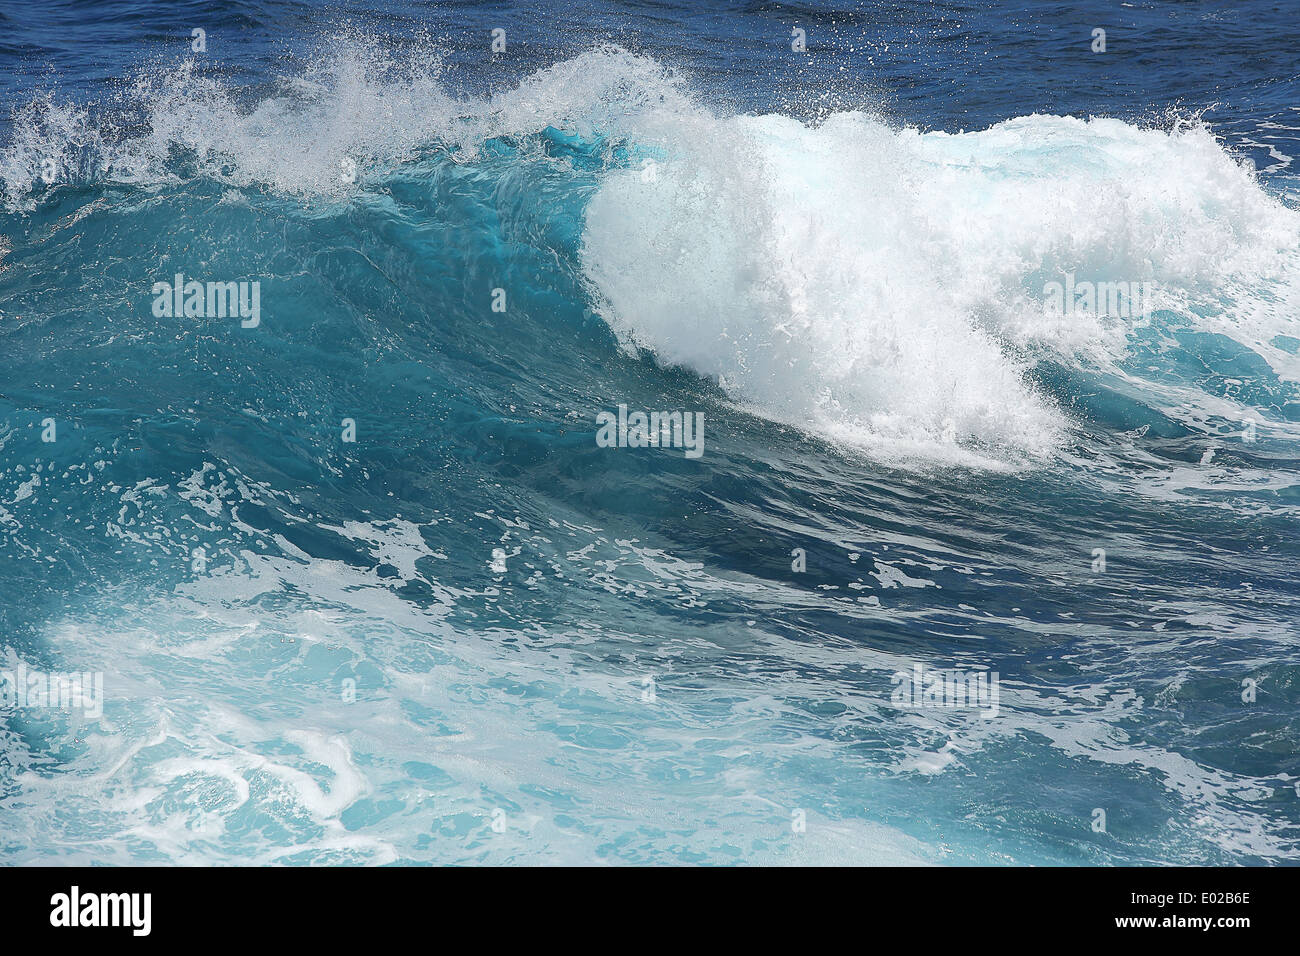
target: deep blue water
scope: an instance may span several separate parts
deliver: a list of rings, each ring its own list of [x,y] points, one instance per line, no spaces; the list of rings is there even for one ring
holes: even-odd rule
[[[1300,649],[1297,645],[1300,382],[1300,3],[1168,3],[554,4],[0,3],[0,674],[102,674],[103,708],[0,700],[0,860],[9,863],[1289,863],[1300,857]],[[703,415],[703,450],[600,447],[597,415],[618,408]],[[916,667],[998,675],[998,710],[896,706],[896,676]],[[155,283],[258,282],[258,320],[157,313]],[[1149,308],[1049,307],[1047,288],[1070,282],[1146,284]]]

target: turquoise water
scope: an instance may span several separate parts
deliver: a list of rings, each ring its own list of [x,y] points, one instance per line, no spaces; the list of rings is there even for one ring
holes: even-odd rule
[[[12,109],[0,142],[0,672],[102,674],[102,708],[0,704],[0,859],[10,863],[1289,863],[1298,856],[1296,562],[1300,220],[1295,204],[1295,17],[1237,13],[1215,4],[1141,5],[1112,17],[1107,53],[1088,50],[1100,14],[1083,5],[932,4],[925,10],[730,7],[665,19],[655,6],[580,5],[558,26],[540,8],[354,9],[263,2],[187,7],[140,3],[4,10],[3,93]],[[599,446],[596,416],[619,408],[703,414],[703,451]],[[998,675],[996,711],[896,705],[897,676],[917,667]],[[156,315],[156,287],[184,280],[258,283],[258,316]],[[1147,309],[1045,309],[1045,286],[1069,281],[1147,283]],[[790,50],[793,25],[807,30],[808,53]],[[1201,66],[1227,49],[1214,87]]]

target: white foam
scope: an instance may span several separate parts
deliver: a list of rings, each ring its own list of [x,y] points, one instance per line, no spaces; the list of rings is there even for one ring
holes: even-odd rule
[[[0,152],[0,183],[8,210],[34,210],[47,160],[56,162],[56,184],[104,180],[138,183],[172,182],[187,170],[237,186],[267,186],[279,192],[305,197],[342,198],[356,193],[370,173],[387,173],[431,147],[454,149],[457,159],[474,159],[485,141],[499,136],[525,136],[553,126],[583,135],[650,125],[658,111],[687,102],[676,77],[653,60],[605,45],[527,77],[516,89],[480,98],[457,98],[442,82],[441,50],[429,40],[398,53],[371,37],[352,32],[325,39],[297,71],[280,76],[273,93],[251,104],[242,90],[204,72],[201,60],[142,70],[107,107],[93,110],[66,102],[51,93],[41,93],[15,115],[11,139]]]
[[[1070,420],[1031,384],[1025,371],[1044,351],[1073,363],[1114,364],[1143,320],[1045,310],[1042,287],[1068,273],[1090,281],[1154,282],[1157,308],[1174,308],[1194,327],[1224,332],[1284,365],[1292,358],[1266,344],[1272,334],[1297,331],[1296,314],[1277,307],[1267,286],[1289,290],[1300,242],[1298,216],[1273,198],[1201,126],[1145,130],[1119,121],[1029,116],[981,132],[953,134],[899,130],[863,113],[842,113],[812,127],[779,115],[684,123],[652,180],[635,170],[612,173],[588,208],[583,261],[607,316],[635,344],[652,350],[662,361],[696,368],[761,413],[887,453],[949,458],[963,445],[1003,459],[1042,458],[1057,446]],[[1209,301],[1229,306],[1226,314],[1202,321],[1193,309]],[[1232,296],[1247,297],[1248,307],[1232,307]]]

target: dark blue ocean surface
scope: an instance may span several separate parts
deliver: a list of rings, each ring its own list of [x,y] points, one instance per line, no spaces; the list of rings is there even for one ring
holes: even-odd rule
[[[1300,3],[517,4],[0,2],[0,861],[8,863],[1289,863],[1300,857],[1300,654],[1297,520],[1300,516]],[[698,426],[639,448],[637,412]]]

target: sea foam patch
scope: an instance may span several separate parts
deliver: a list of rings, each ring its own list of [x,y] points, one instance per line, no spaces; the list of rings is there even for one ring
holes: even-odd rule
[[[945,459],[971,452],[1009,462],[1052,456],[1072,424],[1070,414],[1036,384],[1031,371],[1040,357],[1110,368],[1124,358],[1132,333],[1157,317],[1229,334],[1274,360],[1289,361],[1263,334],[1295,331],[1296,321],[1275,304],[1280,290],[1290,289],[1300,257],[1300,218],[1274,198],[1199,124],[1149,130],[1117,121],[1030,116],[960,135],[898,128],[865,113],[840,113],[813,127],[782,115],[684,121],[651,179],[634,169],[610,174],[588,207],[582,261],[605,316],[633,344],[717,380],[736,398],[766,415],[887,454]],[[1245,295],[1251,325],[1212,315]]]

